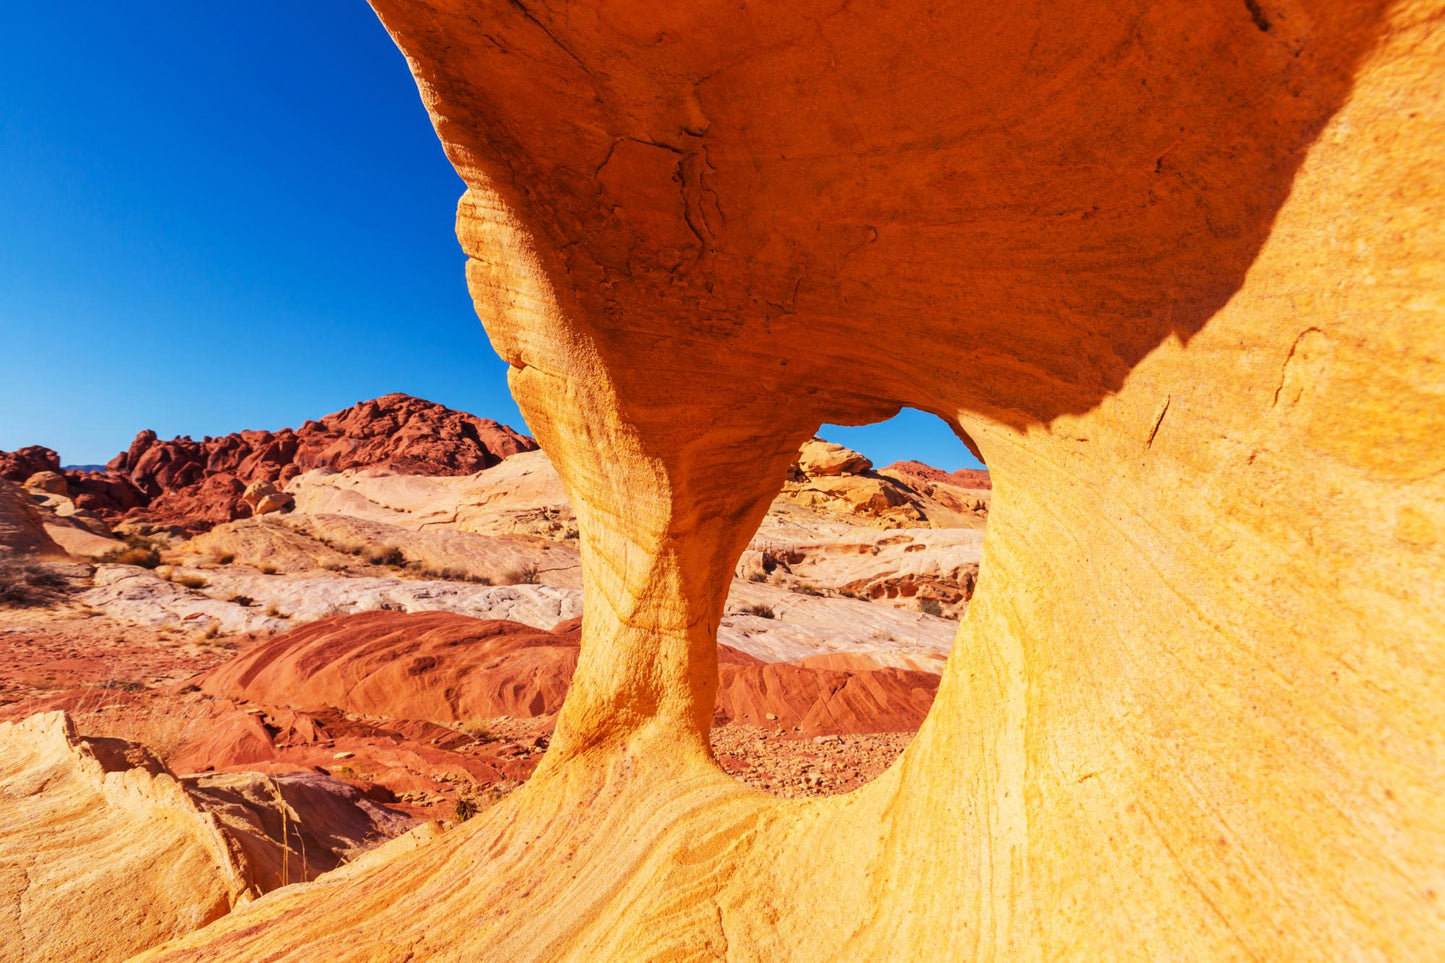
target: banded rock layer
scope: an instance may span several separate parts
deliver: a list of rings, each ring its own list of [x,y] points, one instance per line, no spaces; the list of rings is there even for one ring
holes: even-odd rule
[[[477,719],[550,715],[560,708],[577,663],[580,622],[568,619],[548,632],[510,621],[472,618],[451,613],[378,611],[323,619],[276,637],[240,655],[207,674],[200,688],[210,695],[303,709],[335,708],[364,716],[448,723]],[[795,729],[806,735],[911,730],[920,724],[934,695],[938,679],[930,673],[873,665],[864,657],[847,666],[767,662],[722,645],[721,683],[713,719]]]
[[[549,753],[529,785],[457,831],[334,883],[277,894],[155,954],[156,959],[772,959],[1428,959],[1445,940],[1444,700],[1441,696],[1445,519],[1445,276],[1445,8],[1436,0],[1180,0],[1059,5],[793,2],[575,3],[372,0],[409,61],[448,155],[468,185],[457,219],[474,299],[529,423],[558,467],[579,521],[586,596],[580,659]],[[716,631],[731,572],[802,443],[822,424],[877,421],[903,404],[937,414],[969,439],[991,468],[990,526],[979,581],[929,717],[898,765],[857,793],[785,804],[742,788],[716,769],[706,740],[718,683]]]

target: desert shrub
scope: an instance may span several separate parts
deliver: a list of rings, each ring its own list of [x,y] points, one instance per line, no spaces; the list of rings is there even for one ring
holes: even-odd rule
[[[920,609],[926,614],[934,616],[942,616],[942,609],[939,600],[931,598],[925,598],[920,600]]]
[[[136,692],[143,691],[147,688],[143,683],[132,680],[109,679],[97,684],[98,688],[115,691]]]
[[[792,591],[801,594],[812,596],[820,597],[824,595],[823,591],[812,585],[807,583],[800,583],[792,587]]]
[[[245,608],[254,605],[255,600],[248,596],[241,594],[231,596],[230,601]]]
[[[741,613],[756,616],[768,619],[774,619],[776,616],[772,607],[764,604],[750,604],[742,607]]]
[[[497,584],[507,585],[532,584],[537,581],[539,570],[535,563],[526,563],[506,570],[497,580]]]
[[[491,579],[485,576],[477,575],[462,569],[448,567],[437,569],[419,562],[412,562],[407,565],[408,570],[423,578],[457,581],[486,585],[493,584]]]
[[[482,742],[494,741],[494,737],[487,723],[483,721],[472,720],[463,723],[460,728],[462,732]]]
[[[149,539],[133,534],[120,536],[125,547],[119,547],[97,558],[96,562],[115,564],[133,565],[154,570],[161,562],[159,547]]]
[[[201,576],[195,575],[173,575],[170,581],[189,589],[197,589],[204,588],[207,584],[207,580]]]
[[[468,797],[460,797],[455,801],[454,808],[454,817],[457,822],[464,822],[475,816],[479,810],[475,801]]]
[[[367,558],[372,565],[400,567],[406,565],[406,558],[403,552],[397,546],[385,546]]]
[[[43,563],[27,557],[5,552],[0,554],[0,606],[25,607],[47,605],[59,600],[68,586],[67,581]]]
[[[216,564],[223,565],[227,565],[233,563],[236,557],[234,553],[221,553],[213,555],[213,560]]]
[[[266,615],[275,618],[289,619],[290,615],[281,612],[275,604],[267,606]]]
[[[262,574],[267,575],[272,575],[276,574],[278,570],[275,565],[267,563],[268,564],[263,564],[258,567],[258,571]]]
[[[134,547],[113,550],[97,558],[97,562],[105,563],[137,566],[149,569],[154,569],[160,564],[161,560],[158,552],[153,549]]]

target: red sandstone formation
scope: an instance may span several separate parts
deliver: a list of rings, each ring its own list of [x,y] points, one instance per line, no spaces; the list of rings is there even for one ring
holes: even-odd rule
[[[0,452],[0,480],[22,483],[36,473],[46,471],[60,471],[59,457],[54,450],[38,445],[24,447],[12,452]]]
[[[991,474],[986,470],[963,469],[947,472],[924,463],[913,460],[904,460],[892,464],[880,470],[918,487],[918,483],[933,485],[942,483],[962,488],[992,490]]]
[[[549,633],[512,622],[476,619],[444,612],[409,613],[377,611],[320,620],[255,647],[209,673],[202,685],[203,693],[269,705],[288,705],[314,711],[329,706],[364,715],[445,723],[502,716],[529,717],[558,712],[577,662],[581,620],[566,621]],[[789,663],[766,663],[725,646],[720,647],[720,684],[714,719],[794,729],[805,735],[913,730],[922,722],[939,682],[936,675],[890,668],[871,670],[819,668]]]
[[[253,514],[254,504],[242,498],[249,484],[259,481],[282,483],[308,469],[327,467],[337,469],[382,467],[413,475],[464,475],[490,467],[511,455],[536,449],[536,442],[503,424],[395,392],[306,423],[299,430],[247,431],[196,441],[184,436],[162,442],[151,429],[140,432],[127,450],[108,462],[106,472],[74,471],[65,473],[77,506],[98,513],[112,521],[125,517],[194,532]],[[0,478],[22,482],[38,471],[60,471],[56,452],[36,445],[11,452],[0,452]]]
[[[739,722],[759,726],[776,725],[810,735],[916,730],[929,710],[939,683],[938,675],[892,668],[866,670],[821,668],[801,663],[767,663],[722,645],[719,649],[719,688],[714,716],[715,722]]]
[[[501,620],[482,620],[441,612],[413,613],[378,611],[323,619],[277,637],[223,665],[208,675],[201,687],[207,694],[315,709],[331,705],[348,711],[391,718],[451,722],[471,718],[548,715],[559,709],[577,659],[578,622],[563,623],[553,633]]]

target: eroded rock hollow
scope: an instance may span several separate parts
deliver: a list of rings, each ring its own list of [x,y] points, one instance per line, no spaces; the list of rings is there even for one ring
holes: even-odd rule
[[[398,858],[240,910],[159,957],[399,959],[1423,959],[1445,942],[1445,698],[1441,698],[1445,508],[1445,195],[1445,7],[1435,0],[1247,0],[1081,3],[602,2],[371,0],[410,63],[447,154],[468,185],[457,219],[472,295],[531,426],[561,472],[579,519],[586,593],[581,654],[550,753],[530,784],[482,817]],[[716,631],[731,571],[799,447],[822,422],[874,422],[907,405],[938,414],[986,458],[995,487],[981,578],[929,717],[900,764],[861,791],[821,801],[781,802],[745,789],[715,768],[706,741],[717,687]]]

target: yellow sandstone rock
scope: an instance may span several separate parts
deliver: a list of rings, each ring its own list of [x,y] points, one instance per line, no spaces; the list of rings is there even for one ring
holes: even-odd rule
[[[194,930],[253,896],[253,890],[213,817],[199,809],[170,774],[121,754],[129,747],[115,739],[81,740],[66,715],[54,711],[16,723],[0,723],[0,943],[0,959],[32,963],[119,960],[168,938]]]
[[[457,218],[472,293],[522,409],[560,471],[579,520],[586,593],[583,652],[549,755],[529,785],[453,832],[335,880],[276,893],[153,955],[157,959],[504,960],[1433,959],[1445,943],[1445,592],[1445,7],[1437,0],[1228,0],[1052,4],[767,2],[575,3],[372,0],[410,63],[448,155],[469,186]],[[935,413],[968,437],[992,468],[994,489],[981,577],[930,716],[899,764],[862,791],[818,801],[779,802],[733,783],[708,757],[717,625],[731,570],[800,447],[821,423],[877,421],[903,404]]]

